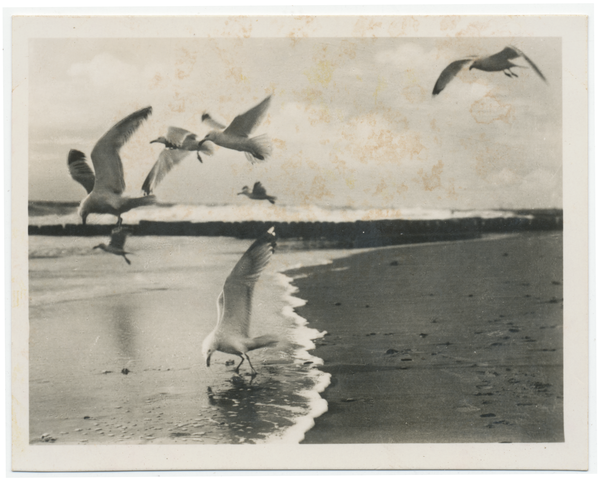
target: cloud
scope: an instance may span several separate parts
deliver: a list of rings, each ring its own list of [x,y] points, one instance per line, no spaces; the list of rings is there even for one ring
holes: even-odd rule
[[[386,50],[378,53],[375,58],[378,63],[387,64],[391,64],[402,67],[409,68],[414,68],[423,64],[428,64],[430,60],[430,56],[420,44],[406,42],[395,49]]]
[[[68,69],[67,74],[73,77],[82,77],[86,80],[90,81],[94,87],[104,89],[114,86],[125,86],[137,83],[139,79],[139,70],[134,66],[122,61],[108,53],[100,53],[87,63],[75,63]]]
[[[58,156],[56,154],[40,152],[31,152],[29,156],[30,162],[45,162],[54,161],[56,160]]]
[[[537,169],[529,173],[522,181],[521,188],[525,190],[535,189],[536,190],[548,190],[560,186],[559,182],[562,177],[560,174],[562,169],[560,168],[553,172],[546,169]]]
[[[522,182],[522,178],[517,175],[510,169],[505,168],[500,171],[494,172],[486,177],[487,182],[496,186],[503,186],[519,184]]]
[[[84,145],[88,143],[87,140],[79,136],[72,136],[63,135],[59,136],[51,136],[38,139],[31,141],[31,145],[37,146],[50,144],[63,146],[65,145],[69,146],[74,145]]]

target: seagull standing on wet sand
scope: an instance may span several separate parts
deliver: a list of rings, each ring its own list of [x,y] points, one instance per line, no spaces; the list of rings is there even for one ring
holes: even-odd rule
[[[497,72],[502,71],[507,77],[519,77],[510,69],[514,68],[528,68],[525,66],[517,65],[510,61],[521,56],[541,78],[546,83],[546,79],[536,65],[520,50],[513,46],[508,46],[500,52],[490,56],[481,58],[471,57],[454,61],[443,70],[438,79],[431,94],[435,96],[440,93],[446,86],[462,69],[466,64],[471,63],[469,70],[474,69],[490,72]]]
[[[152,113],[152,107],[147,107],[131,114],[111,128],[96,144],[91,154],[92,161],[95,173],[91,170],[84,154],[77,150],[70,150],[68,157],[68,166],[70,175],[86,189],[88,196],[83,199],[79,207],[78,214],[82,219],[83,226],[89,214],[93,213],[114,215],[118,217],[117,226],[122,225],[121,215],[130,210],[141,206],[154,204],[156,200],[154,196],[131,198],[122,196],[126,186],[119,151],[131,136]]]
[[[210,141],[220,146],[230,149],[244,152],[248,160],[252,163],[265,160],[272,153],[272,146],[270,140],[266,134],[250,138],[248,137],[262,121],[270,104],[271,96],[269,96],[260,103],[245,113],[235,117],[228,127],[216,121],[206,112],[202,115],[202,121],[207,123],[217,130],[210,131],[200,143]]]
[[[248,186],[244,186],[241,192],[236,195],[245,195],[251,199],[258,200],[268,200],[271,204],[275,204],[276,197],[267,195],[266,189],[262,186],[261,182],[256,182],[253,187],[253,191],[250,191]]]
[[[127,236],[133,232],[131,230],[120,226],[113,229],[111,233],[111,239],[109,245],[102,243],[98,245],[93,247],[93,249],[99,248],[107,252],[123,257],[129,266],[131,263],[125,254],[132,254],[129,252],[124,251],[124,247]]]
[[[202,351],[207,367],[210,367],[210,359],[214,352],[218,351],[239,356],[241,360],[240,364],[235,368],[235,372],[239,374],[239,369],[243,362],[247,360],[253,376],[257,374],[250,361],[247,352],[264,347],[272,346],[278,343],[278,339],[271,335],[265,335],[253,338],[249,337],[249,332],[253,293],[254,287],[261,273],[267,265],[274,251],[276,236],[273,226],[267,232],[253,243],[238,262],[227,278],[222,291],[217,300],[218,316],[217,324],[213,331],[203,340]]]
[[[213,150],[209,143],[203,145],[201,140],[193,133],[181,128],[173,127],[169,127],[168,132],[166,137],[161,136],[149,143],[163,143],[165,147],[160,154],[158,159],[145,180],[142,189],[146,195],[151,193],[171,170],[193,151],[196,151],[198,160],[202,163],[202,158],[199,156],[201,151],[208,155],[212,155]]]

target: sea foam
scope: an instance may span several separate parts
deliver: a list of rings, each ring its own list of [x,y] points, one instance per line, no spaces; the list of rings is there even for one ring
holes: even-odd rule
[[[296,327],[293,332],[294,343],[299,346],[294,353],[295,363],[304,365],[310,363],[311,367],[306,374],[312,383],[312,388],[301,391],[297,393],[308,401],[308,411],[294,419],[294,424],[282,433],[276,433],[264,441],[269,442],[297,444],[303,440],[306,432],[314,426],[314,419],[326,412],[328,408],[327,402],[319,395],[330,383],[331,375],[318,370],[316,366],[323,364],[323,360],[308,353],[316,347],[313,340],[325,336],[327,332],[308,327],[308,321],[295,312],[295,308],[305,305],[306,301],[293,295],[299,290],[292,283],[294,279],[280,272],[276,274],[277,282],[285,288],[284,299],[286,303],[282,310],[282,315],[293,322]],[[321,260],[320,264],[330,264],[331,260]]]
[[[239,205],[156,205],[139,208],[123,214],[124,223],[137,225],[140,221],[175,222],[243,222],[247,221],[278,222],[348,222],[378,220],[439,220],[477,217],[486,219],[515,217],[515,213],[509,211],[489,210],[462,210],[414,208],[362,209],[327,207],[312,205],[272,205],[264,203],[253,203],[251,207]],[[65,225],[82,223],[74,208],[70,214],[57,213],[29,216],[29,225]],[[99,215],[91,214],[88,219],[88,223],[101,224],[115,224],[115,217],[111,215]]]

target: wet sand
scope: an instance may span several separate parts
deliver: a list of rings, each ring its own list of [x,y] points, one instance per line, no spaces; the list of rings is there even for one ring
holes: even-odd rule
[[[199,289],[187,291],[155,291],[68,302],[35,308],[32,313],[32,351],[30,369],[30,443],[93,444],[199,443],[204,444],[258,442],[292,424],[288,415],[287,404],[301,405],[304,401],[295,394],[289,382],[300,368],[284,357],[279,363],[265,365],[264,351],[256,352],[252,359],[261,369],[261,377],[253,382],[243,370],[241,377],[234,375],[225,363],[230,356],[220,356],[210,371],[202,363],[198,348],[206,329],[201,317],[211,314],[198,312],[197,297],[203,296]]]
[[[321,394],[328,401],[328,411],[316,420],[316,426],[306,434],[304,443],[326,443],[563,442],[563,368],[562,233],[540,233],[449,243],[385,248],[336,260],[332,264],[289,271],[299,291],[296,295],[308,302],[295,310],[314,328],[328,332],[312,353],[325,361],[321,369],[332,375],[331,385]]]
[[[278,273],[299,265],[315,265],[329,258],[348,255],[347,251],[295,251],[281,246],[260,279],[254,292],[252,335],[271,333],[286,341],[283,350],[269,349],[254,350],[250,357],[260,374],[252,380],[245,365],[237,376],[233,369],[240,359],[223,353],[215,354],[210,369],[206,367],[199,349],[203,338],[213,329],[217,313],[216,299],[229,272],[252,241],[223,238],[131,238],[127,244],[134,253],[130,267],[122,259],[91,248],[104,238],[30,237],[30,307],[29,420],[30,442],[64,444],[229,444],[273,442],[298,442],[325,405],[315,390],[329,378],[318,371],[305,349],[319,333],[299,326],[291,308],[289,279]]]

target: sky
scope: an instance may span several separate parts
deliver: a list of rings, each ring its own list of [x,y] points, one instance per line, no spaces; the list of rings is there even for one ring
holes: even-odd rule
[[[249,202],[237,194],[243,186],[259,181],[284,205],[315,205],[358,208],[388,208],[417,207],[439,209],[549,208],[562,207],[562,75],[560,38],[370,38],[60,39],[33,40],[30,44],[29,75],[29,200],[80,201],[85,195],[84,189],[69,177],[66,160],[69,149],[78,149],[89,155],[96,141],[116,122],[138,109],[151,105],[154,112],[121,150],[128,195],[140,196],[142,184],[163,146],[149,141],[166,134],[169,125],[184,128],[202,137],[211,129],[200,121],[205,110],[225,125],[269,95],[273,95],[268,115],[253,135],[268,134],[274,143],[273,155],[265,162],[252,165],[241,152],[219,148],[200,165],[193,153],[171,172],[155,190],[159,202],[221,204]],[[464,69],[436,98],[430,95],[438,76],[449,63],[469,55],[484,56],[499,52],[507,45],[515,45],[533,60],[548,80],[546,84],[529,68],[514,69],[519,78],[509,78],[502,74]],[[514,63],[528,65],[522,58]]]

